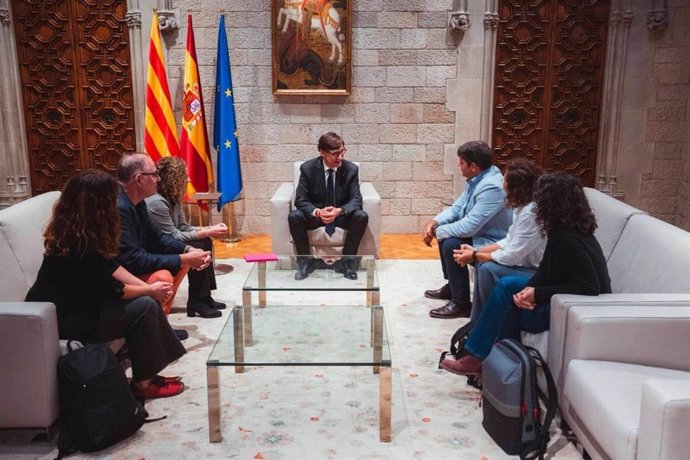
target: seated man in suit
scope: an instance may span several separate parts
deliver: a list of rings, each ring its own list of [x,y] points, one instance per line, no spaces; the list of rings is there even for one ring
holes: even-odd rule
[[[467,181],[465,190],[452,206],[426,223],[422,232],[423,242],[429,247],[435,237],[438,243],[444,278],[449,282],[438,290],[426,290],[425,294],[427,298],[449,300],[446,305],[430,311],[430,316],[436,318],[448,318],[469,317],[471,309],[469,282],[469,274],[467,266],[454,263],[454,250],[460,249],[462,244],[480,247],[494,243],[504,238],[512,221],[512,214],[505,206],[505,194],[503,186],[503,177],[499,169],[491,164],[491,148],[483,141],[471,141],[460,146],[457,153],[459,158],[458,167]],[[476,262],[476,253],[471,259]]]
[[[177,288],[189,269],[204,270],[211,262],[211,252],[196,248],[165,234],[151,223],[144,199],[157,193],[158,172],[152,159],[145,153],[132,153],[121,156],[117,169],[117,177],[120,187],[117,204],[120,216],[121,234],[119,250],[117,261],[131,273],[150,284],[156,281],[172,282],[173,295],[162,307],[166,315],[170,312]],[[175,330],[181,341],[188,335],[185,330]]]
[[[359,186],[358,167],[343,158],[346,151],[343,139],[332,131],[321,136],[318,143],[319,157],[307,161],[301,165],[299,181],[295,196],[295,209],[288,216],[289,229],[299,256],[311,255],[307,231],[324,226],[327,234],[332,237],[336,227],[348,230],[344,244],[343,257],[334,268],[349,279],[357,279],[357,261],[355,256],[368,223],[368,216],[362,208],[362,198]],[[298,262],[298,270],[294,277],[297,281],[307,277],[315,268],[314,259],[301,257]]]

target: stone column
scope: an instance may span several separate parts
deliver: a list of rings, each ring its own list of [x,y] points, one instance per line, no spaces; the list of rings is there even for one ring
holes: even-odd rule
[[[0,0],[0,60],[3,64],[0,68],[0,134],[0,208],[9,206],[30,196],[28,157],[24,122],[18,61],[16,51],[15,35],[8,0]]]

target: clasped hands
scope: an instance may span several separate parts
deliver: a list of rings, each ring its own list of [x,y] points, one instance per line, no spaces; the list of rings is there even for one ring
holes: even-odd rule
[[[536,305],[535,295],[535,291],[534,287],[528,286],[519,292],[513,295],[513,301],[515,305],[519,308],[529,310],[533,310]]]
[[[154,298],[158,303],[162,305],[166,303],[170,298],[173,294],[172,283],[163,281],[156,281],[148,285],[151,292],[150,291],[150,296]]]
[[[225,235],[228,230],[227,226],[223,223],[219,223],[212,226],[203,227],[199,229],[199,235],[201,238],[208,237],[221,237]]]
[[[341,208],[337,208],[333,206],[328,206],[324,208],[317,209],[316,213],[316,217],[317,217],[325,224],[329,224],[335,221],[336,218],[341,215],[342,211]]]
[[[189,266],[193,269],[199,271],[206,269],[212,262],[212,255],[210,251],[205,251],[198,248],[193,247],[185,254],[181,255],[182,263]]]
[[[475,250],[473,246],[466,244],[462,244],[459,249],[453,250],[453,258],[456,263],[462,266],[464,266],[473,262],[473,254]]]

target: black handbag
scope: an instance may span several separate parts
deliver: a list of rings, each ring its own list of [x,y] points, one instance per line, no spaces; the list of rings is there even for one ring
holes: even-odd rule
[[[455,359],[459,359],[467,354],[464,348],[474,324],[470,321],[458,329],[451,338],[449,350],[442,352],[439,359],[438,368],[441,369],[441,362],[449,355]],[[467,376],[467,384],[478,389],[482,389],[481,379],[474,376]]]

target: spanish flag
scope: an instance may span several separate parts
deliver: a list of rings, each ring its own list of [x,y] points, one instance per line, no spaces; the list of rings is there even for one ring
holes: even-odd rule
[[[179,156],[179,147],[177,135],[177,129],[173,113],[162,51],[157,15],[154,11],[149,48],[149,60],[145,104],[146,102],[144,144],[146,152],[156,163],[161,157],[172,156]]]
[[[187,46],[185,56],[184,87],[182,118],[181,144],[180,142],[181,156],[187,165],[189,178],[187,193],[189,197],[198,192],[208,192],[213,177],[212,168],[209,152],[209,147],[202,93],[198,69],[191,15],[188,16]]]

